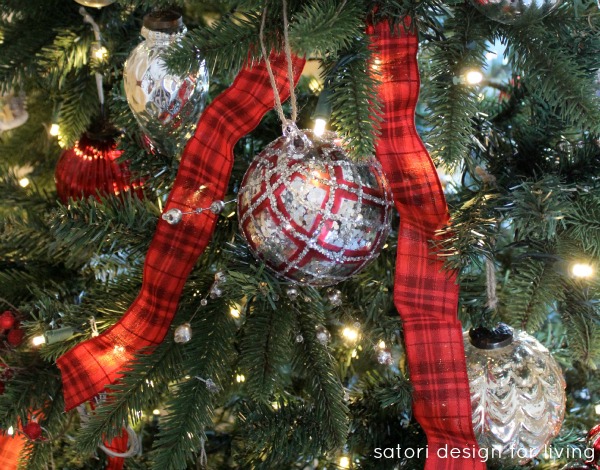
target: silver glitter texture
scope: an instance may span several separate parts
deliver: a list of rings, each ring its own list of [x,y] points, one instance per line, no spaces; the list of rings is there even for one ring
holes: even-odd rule
[[[161,215],[162,219],[164,220],[171,225],[175,225],[179,223],[182,219],[183,214],[181,210],[176,208],[172,208],[174,209],[170,209]]]
[[[156,31],[143,27],[141,34],[146,39],[133,50],[126,61],[124,71],[124,87],[128,103],[138,123],[150,142],[150,147],[154,146],[162,153],[169,156],[177,155],[191,136],[199,117],[204,107],[208,91],[208,71],[204,60],[198,58],[198,67],[192,72],[180,76],[172,73],[168,70],[162,56],[171,45],[179,41],[185,34],[187,30],[183,25],[177,32],[171,33]]]
[[[542,18],[555,9],[562,3],[562,0],[470,0],[474,7],[489,18],[504,24],[515,24],[522,25],[537,21]]]
[[[177,343],[186,343],[190,341],[192,337],[192,331],[190,323],[185,323],[180,325],[175,329],[174,336],[174,341]]]
[[[471,397],[473,427],[479,446],[488,449],[488,455],[497,457],[499,454],[503,465],[523,465],[543,451],[545,446],[557,435],[562,425],[566,404],[565,385],[561,369],[545,347],[534,338],[523,331],[515,330],[512,344],[496,349],[487,350],[477,348],[471,344],[468,332],[464,333],[464,342]]]
[[[335,133],[327,132],[318,138],[309,130],[298,130],[290,125],[283,136],[270,144],[253,160],[245,175],[238,196],[238,217],[241,231],[255,256],[283,277],[302,284],[317,286],[333,285],[350,277],[376,258],[385,243],[390,227],[392,197],[389,185],[378,162],[373,158],[363,162],[353,162],[340,145]]]

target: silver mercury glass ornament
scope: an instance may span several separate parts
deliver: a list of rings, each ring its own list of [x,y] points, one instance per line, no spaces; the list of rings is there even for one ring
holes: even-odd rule
[[[493,331],[481,327],[464,333],[464,342],[471,397],[473,429],[480,447],[487,449],[489,460],[507,465],[523,465],[537,456],[558,433],[562,425],[566,404],[565,385],[561,369],[544,346],[524,331],[513,330],[502,324]]]
[[[170,156],[177,155],[191,136],[205,104],[208,90],[208,72],[204,60],[198,57],[198,64],[193,71],[180,75],[169,71],[162,57],[169,47],[178,42],[185,34],[187,30],[179,13],[171,10],[152,12],[145,16],[141,34],[146,39],[132,51],[125,64],[124,75],[124,87],[128,103],[138,123],[152,145],[164,154]]]
[[[327,132],[318,137],[310,130],[299,130],[294,124],[288,123],[282,137],[269,144],[251,163],[244,177],[238,196],[238,217],[241,231],[254,255],[281,276],[301,284],[320,286],[333,285],[352,276],[376,258],[384,245],[389,232],[392,206],[392,196],[389,185],[380,165],[374,158],[362,162],[351,160],[334,132]]]
[[[471,2],[476,8],[487,17],[501,23],[523,25],[539,20],[558,7],[562,2],[562,0],[471,0]]]
[[[323,345],[327,345],[330,342],[331,338],[331,333],[322,325],[320,325],[316,327],[316,337],[319,342]]]
[[[79,4],[80,4],[84,6],[98,8],[102,8],[111,4],[115,2],[115,0],[74,0]]]

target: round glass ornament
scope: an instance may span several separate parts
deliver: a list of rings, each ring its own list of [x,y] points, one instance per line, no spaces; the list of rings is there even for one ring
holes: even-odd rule
[[[327,132],[318,138],[311,130],[298,130],[294,124],[288,124],[282,136],[267,146],[251,163],[243,179],[238,195],[238,218],[241,231],[254,255],[281,276],[301,284],[316,286],[333,285],[348,278],[362,269],[377,257],[388,237],[393,202],[390,188],[380,165],[374,158],[362,162],[352,161],[342,147],[335,133]]]
[[[471,396],[473,428],[480,447],[487,450],[489,460],[514,465],[523,465],[541,453],[546,445],[557,435],[562,425],[566,405],[565,384],[561,369],[544,346],[524,331],[512,330],[504,325],[493,331],[480,328],[463,333]]]
[[[563,0],[470,0],[476,9],[489,18],[504,24],[517,25],[525,25],[536,21],[547,15],[561,4]]]
[[[145,135],[144,141],[152,152],[156,150],[168,156],[177,155],[191,136],[206,102],[208,90],[208,72],[204,60],[198,57],[198,64],[193,71],[179,75],[169,71],[162,56],[170,46],[180,41],[187,31],[180,14],[173,11],[157,11],[145,16],[141,33],[145,40],[132,51],[125,64],[124,73],[124,86],[128,104]]]

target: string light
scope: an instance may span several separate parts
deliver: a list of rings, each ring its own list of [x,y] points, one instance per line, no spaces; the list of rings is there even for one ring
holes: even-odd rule
[[[308,85],[309,89],[314,93],[318,93],[319,92],[323,89],[323,85],[317,78],[313,77],[309,82]]]
[[[245,382],[246,380],[245,376],[242,374],[237,374],[236,377],[236,382],[241,383]]]
[[[45,337],[42,335],[38,336],[36,336],[32,338],[32,345],[38,347],[36,346],[40,346],[46,343]]]
[[[314,127],[313,131],[315,136],[319,137],[323,135],[324,134],[327,122],[326,120],[321,118],[316,118],[315,121]]]
[[[595,413],[598,415],[600,415],[600,404],[596,404],[598,405],[595,405]]]
[[[152,413],[154,414],[152,415],[159,416],[161,413],[159,409],[154,409]]]
[[[50,128],[49,133],[50,135],[55,137],[58,136],[60,132],[60,128],[58,124],[56,123],[52,123]]]
[[[593,267],[586,263],[574,263],[571,268],[571,272],[574,277],[581,278],[590,278],[593,274]]]
[[[30,180],[26,177],[24,177],[19,180],[19,185],[24,188],[25,188],[30,184]]]
[[[476,85],[481,83],[483,79],[483,75],[480,71],[476,70],[469,70],[465,75],[465,79],[467,84],[472,85]]]
[[[102,61],[106,58],[108,54],[108,50],[103,46],[96,46],[92,48],[92,53],[95,58]]]
[[[345,339],[352,342],[356,342],[359,337],[359,332],[356,328],[352,327],[346,327],[342,330],[342,334]]]
[[[341,456],[339,460],[339,468],[346,469],[350,468],[350,458],[347,456]]]
[[[233,308],[233,306],[230,310],[230,315],[234,318],[239,318],[240,316],[240,312],[237,308]]]
[[[386,348],[386,344],[385,341],[381,340],[380,342],[379,340],[378,346],[380,349],[384,349]]]
[[[13,426],[10,426],[7,431],[7,434],[10,436],[14,435],[14,430]]]

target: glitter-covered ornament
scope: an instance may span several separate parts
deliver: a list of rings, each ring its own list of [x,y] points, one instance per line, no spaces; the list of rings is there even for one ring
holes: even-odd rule
[[[273,142],[254,158],[245,175],[238,196],[238,216],[241,231],[254,254],[281,276],[299,283],[317,286],[333,285],[348,278],[362,269],[377,256],[385,243],[390,229],[392,198],[389,186],[379,163],[374,159],[362,162],[351,161],[333,133],[328,131],[319,138],[309,130],[298,130],[294,124],[288,124],[282,137]]]
[[[124,86],[128,103],[141,128],[151,143],[162,153],[169,156],[176,155],[191,136],[205,104],[208,90],[208,72],[204,61],[198,57],[198,64],[193,71],[182,75],[177,75],[169,71],[163,59],[163,55],[169,47],[180,41],[187,31],[180,14],[173,11],[156,11],[145,16],[141,35],[146,39],[132,51],[125,64],[124,75]]]
[[[131,176],[126,164],[117,161],[123,152],[117,149],[115,130],[110,129],[103,129],[87,133],[69,149],[65,150],[60,157],[55,170],[55,179],[58,197],[65,204],[69,198],[78,199],[101,195],[119,195],[129,191],[138,195],[142,194],[140,181],[131,181]]]
[[[186,343],[190,341],[192,337],[192,331],[190,323],[185,323],[180,325],[175,329],[174,334],[174,341],[181,344]]]
[[[78,3],[84,6],[96,8],[101,8],[109,5],[115,2],[115,0],[74,0]]]
[[[545,446],[557,435],[561,427],[565,411],[565,382],[560,368],[544,346],[524,331],[512,330],[505,325],[501,325],[495,330],[491,331],[484,328],[478,328],[464,334],[464,341],[473,415],[473,426],[479,446],[486,449],[490,460],[501,461],[505,464],[523,465],[543,451]]]
[[[545,16],[561,4],[563,0],[470,0],[476,9],[489,18],[504,24],[517,24],[522,25],[537,21]]]

